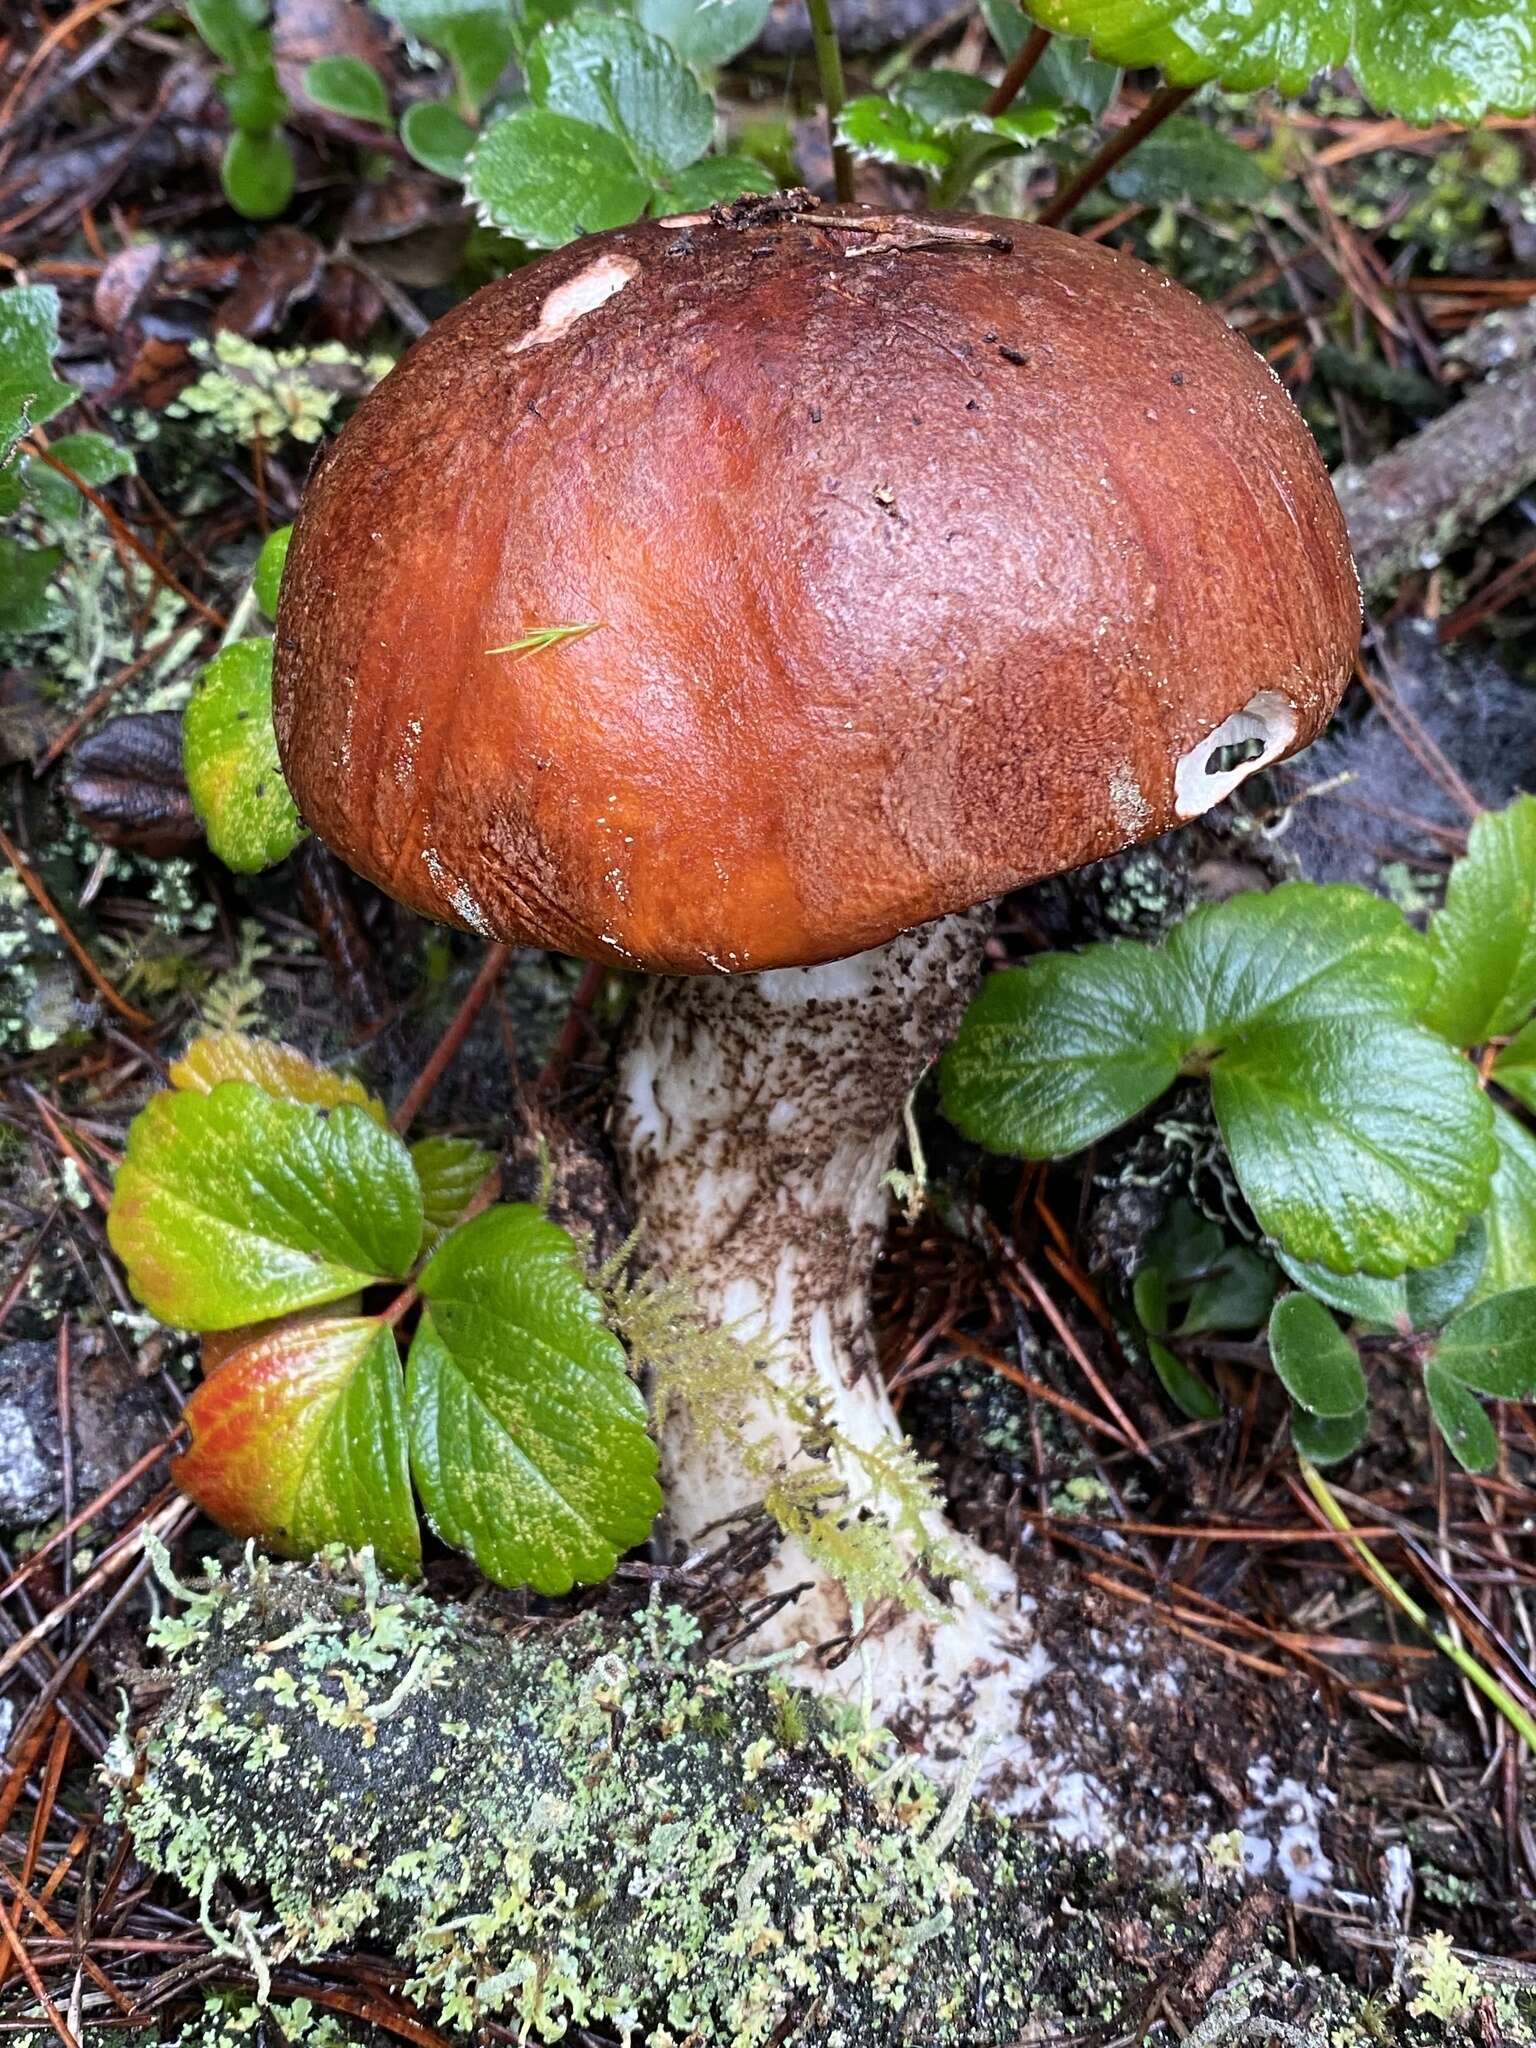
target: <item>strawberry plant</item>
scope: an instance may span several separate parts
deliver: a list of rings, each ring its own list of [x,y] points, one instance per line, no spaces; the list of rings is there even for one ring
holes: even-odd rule
[[[0,292],[0,522],[21,518],[52,524],[78,516],[83,504],[78,485],[93,487],[134,471],[133,456],[105,435],[90,429],[59,436],[44,449],[35,432],[76,400],[76,390],[56,374],[51,363],[58,344],[59,299],[50,285],[20,285]],[[57,545],[36,546],[7,534],[0,534],[0,633],[28,633],[45,628],[58,610],[49,588],[64,559]]]
[[[982,988],[942,1066],[945,1110],[964,1133],[991,1150],[1048,1160],[1078,1152],[1145,1111],[1180,1078],[1204,1080],[1235,1178],[1281,1269],[1302,1292],[1278,1302],[1268,1324],[1272,1361],[1293,1402],[1296,1440],[1313,1461],[1345,1455],[1366,1436],[1366,1387],[1357,1345],[1328,1311],[1347,1315],[1368,1350],[1386,1348],[1421,1368],[1431,1412],[1455,1455],[1473,1469],[1492,1463],[1495,1437],[1477,1397],[1536,1397],[1536,1139],[1517,1111],[1536,1102],[1536,798],[1521,797],[1503,811],[1481,815],[1424,934],[1393,905],[1350,886],[1294,883],[1199,909],[1156,947],[1118,941],[995,974]],[[1152,1360],[1171,1396],[1192,1415],[1216,1413],[1215,1397],[1172,1347],[1205,1331],[1258,1326],[1269,1304],[1247,1251],[1235,1270],[1219,1245],[1162,1244],[1142,1268],[1135,1306]]]
[[[644,1404],[567,1235],[532,1206],[494,1203],[495,1160],[470,1141],[433,1137],[408,1146],[367,1091],[283,1048],[226,1033],[198,1039],[131,1126],[108,1227],[135,1294],[161,1321],[202,1334],[204,1378],[185,1408],[191,1445],[178,1464],[179,1483],[222,1525],[292,1554],[369,1543],[389,1570],[415,1571],[422,1555],[416,1496],[432,1528],[498,1582],[553,1594],[608,1575],[622,1550],[645,1538],[660,1502]]]
[[[255,872],[284,858],[305,834],[281,771],[272,719],[272,641],[270,635],[241,637],[242,627],[254,609],[275,618],[279,582],[291,528],[284,526],[270,534],[259,556],[249,591],[232,622],[223,647],[199,672],[185,713],[183,736],[184,769],[192,800],[215,855],[236,872]]]

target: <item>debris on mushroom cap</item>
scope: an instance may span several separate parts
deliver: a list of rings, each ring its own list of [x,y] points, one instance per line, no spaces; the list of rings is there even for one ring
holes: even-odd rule
[[[1094,859],[1206,809],[1257,768],[1313,738],[1334,708],[1357,640],[1360,607],[1341,516],[1310,434],[1266,365],[1207,306],[1139,262],[1060,233],[971,216],[892,217],[776,202],[593,235],[480,290],[432,329],[360,408],[309,485],[288,559],[276,636],[276,717],[284,764],[305,817],[344,858],[407,904],[486,935],[669,972],[743,971],[837,958],[1034,877]]]

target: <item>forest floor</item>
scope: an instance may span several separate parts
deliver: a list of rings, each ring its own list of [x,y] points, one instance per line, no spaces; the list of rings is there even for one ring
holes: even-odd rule
[[[354,139],[319,122],[301,133],[300,200],[279,227],[240,221],[219,192],[220,113],[196,45],[155,3],[14,8],[0,37],[0,262],[62,297],[60,369],[82,395],[62,424],[97,427],[132,450],[137,472],[101,485],[106,512],[59,519],[68,601],[47,630],[0,640],[0,1714],[10,1749],[0,1788],[0,2010],[71,2024],[119,2015],[170,2017],[247,1978],[184,1899],[149,1881],[102,1812],[101,1763],[159,1596],[140,1534],[153,1526],[185,1566],[231,1547],[176,1494],[167,1463],[196,1360],[131,1301],[104,1235],[105,1202],[128,1122],[194,1028],[245,1028],[351,1064],[390,1103],[427,1078],[426,1125],[502,1144],[512,1075],[546,1111],[600,1130],[622,982],[545,955],[519,954],[487,985],[479,944],[414,920],[310,846],[261,878],[235,878],[206,852],[180,778],[177,711],[243,589],[264,534],[293,517],[317,431],[495,260],[448,186],[398,161],[361,165]],[[1063,1600],[1131,1607],[1169,1643],[1321,1717],[1325,1881],[1282,1908],[1290,1950],[1369,1984],[1400,1934],[1444,1930],[1462,1949],[1536,1965],[1536,1829],[1530,1757],[1449,1662],[1385,1603],[1360,1556],[1326,1536],[1297,1477],[1275,1381],[1240,1334],[1190,1344],[1225,1403],[1218,1422],[1178,1416],[1128,1335],[1126,1287],[1150,1236],[1181,1201],[1236,1243],[1257,1238],[1202,1104],[1191,1095],[1081,1159],[1049,1170],[983,1160],[928,1111],[929,1171],[991,1220],[964,1240],[927,1215],[894,1231],[878,1293],[884,1365],[907,1426],[939,1466],[958,1517]],[[1263,206],[1103,198],[1078,225],[1182,277],[1262,350],[1304,410],[1331,463],[1370,460],[1456,401],[1455,338],[1488,314],[1536,301],[1536,122],[1422,134],[1370,116],[1341,83],[1301,104],[1212,100],[1206,117],[1285,174]],[[1358,686],[1328,742],[1203,827],[1006,901],[996,958],[1107,935],[1154,935],[1194,902],[1289,875],[1365,880],[1415,911],[1431,905],[1471,813],[1536,781],[1536,500],[1524,498],[1401,588],[1370,623]],[[1504,1403],[1498,1470],[1474,1479],[1450,1463],[1414,1389],[1379,1388],[1371,1443],[1334,1482],[1355,1527],[1454,1637],[1528,1698],[1536,1659],[1536,1419]],[[441,2036],[403,1997],[390,1959],[363,1955],[304,1975],[303,1995],[428,2048]],[[723,91],[799,134],[814,183],[807,60],[792,49],[748,53]],[[278,16],[307,57],[345,46],[350,17],[337,0],[280,0]],[[986,54],[963,8],[924,33],[963,64]],[[471,1568],[438,1553],[428,1582],[463,1593]],[[910,205],[916,193],[866,168],[866,195]]]

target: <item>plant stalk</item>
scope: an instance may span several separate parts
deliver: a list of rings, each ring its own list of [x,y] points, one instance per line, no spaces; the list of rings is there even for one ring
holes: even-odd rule
[[[836,196],[839,202],[852,203],[854,196],[852,157],[837,137],[837,123],[845,102],[845,85],[840,47],[828,0],[807,0],[821,93],[826,109]]]
[[[1066,186],[1059,190],[1038,216],[1038,225],[1050,227],[1059,225],[1085,196],[1092,190],[1139,144],[1193,96],[1195,87],[1165,87],[1155,94],[1139,115],[1110,138]]]
[[[1009,62],[997,86],[983,107],[986,116],[995,117],[1006,111],[1015,99],[1042,56],[1050,40],[1050,32],[1036,25]]]
[[[1536,1721],[1487,1669],[1443,1631],[1436,1628],[1429,1614],[1411,1595],[1352,1528],[1343,1509],[1317,1468],[1302,1458],[1300,1468],[1307,1489],[1330,1526],[1349,1537],[1350,1544],[1373,1582],[1435,1645],[1506,1720],[1536,1757]]]

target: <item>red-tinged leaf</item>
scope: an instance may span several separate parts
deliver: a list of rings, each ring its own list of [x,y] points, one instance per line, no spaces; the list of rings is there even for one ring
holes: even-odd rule
[[[410,1487],[401,1366],[392,1328],[376,1318],[295,1317],[253,1339],[224,1360],[192,1395],[185,1412],[193,1444],[176,1465],[177,1482],[215,1520],[238,1537],[252,1537],[286,1554],[306,1555],[331,1543],[372,1547],[383,1566],[397,1572],[414,1572],[420,1565],[420,1535]]]

